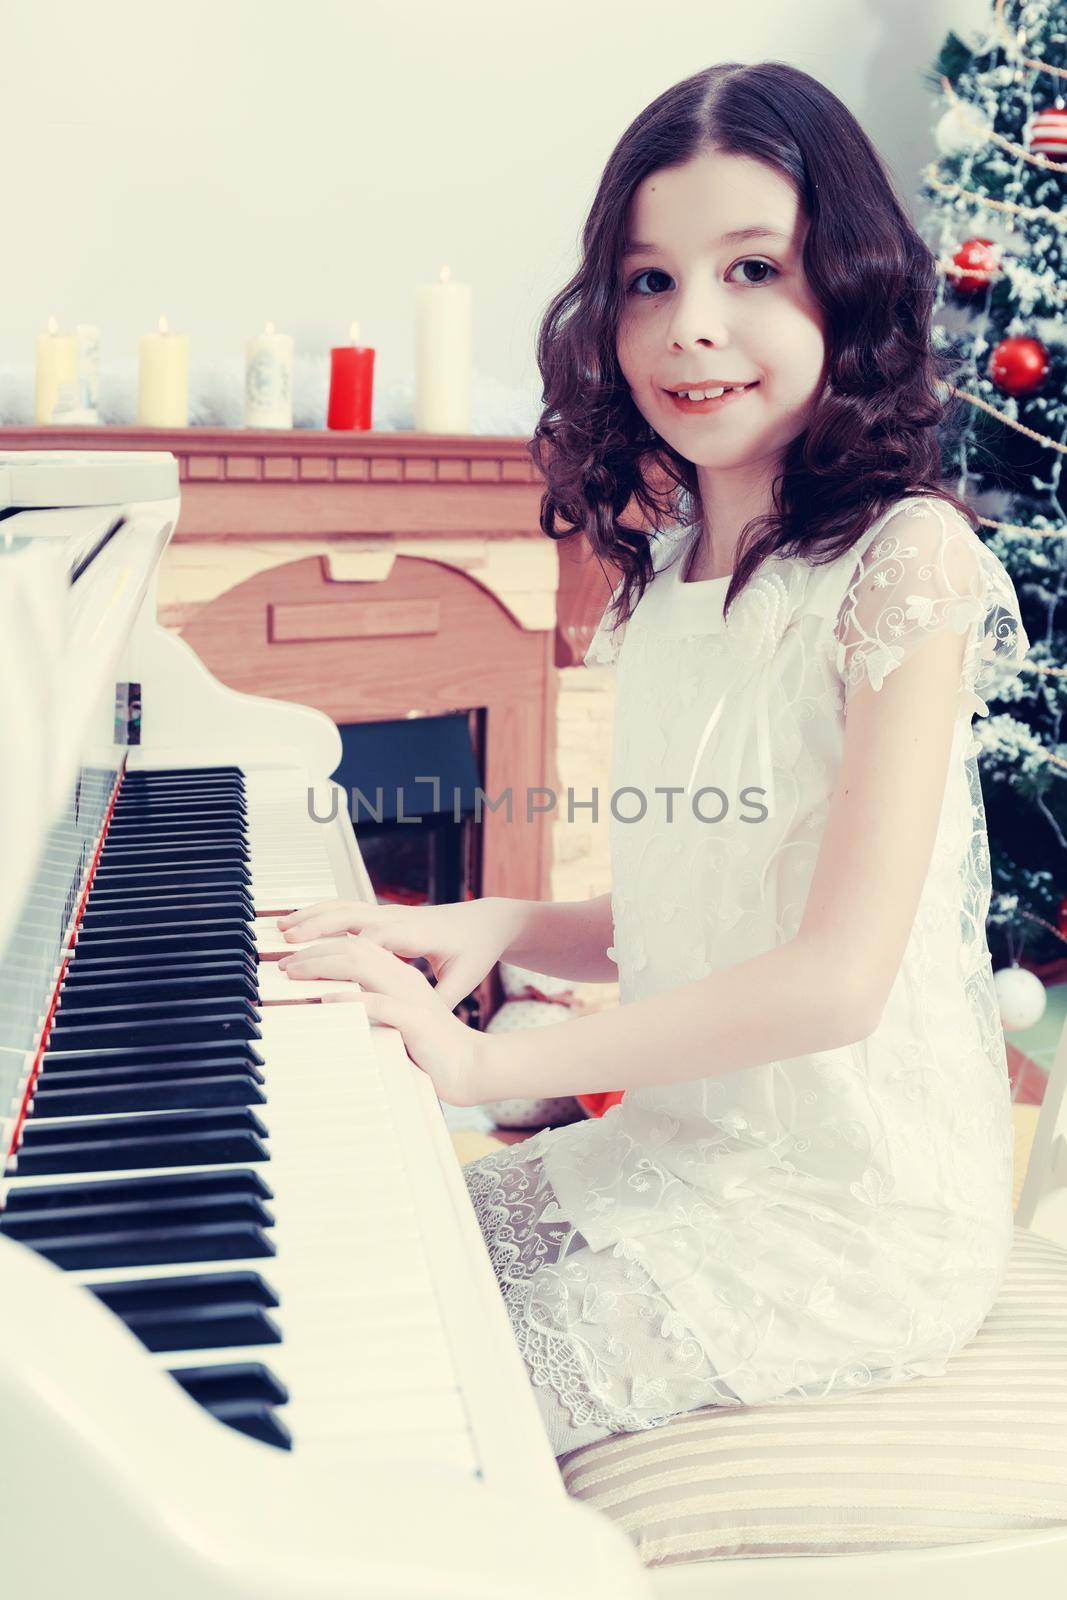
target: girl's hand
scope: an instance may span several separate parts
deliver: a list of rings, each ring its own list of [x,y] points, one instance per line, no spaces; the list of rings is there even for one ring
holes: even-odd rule
[[[477,987],[521,930],[527,903],[496,896],[468,901],[413,907],[338,900],[322,901],[278,919],[278,926],[290,942],[302,943],[346,933],[363,934],[384,949],[402,957],[422,957],[428,961],[437,981],[436,996],[450,1011]]]
[[[333,979],[361,986],[359,998],[371,1020],[398,1029],[410,1058],[431,1080],[439,1098],[456,1107],[482,1104],[490,1040],[452,1015],[449,1006],[421,972],[363,934],[348,939],[345,949],[332,948],[316,953],[313,948],[283,957],[280,963],[292,979]]]

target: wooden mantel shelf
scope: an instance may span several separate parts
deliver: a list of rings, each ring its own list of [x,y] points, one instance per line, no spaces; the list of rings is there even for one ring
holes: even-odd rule
[[[432,541],[533,541],[549,546],[557,568],[554,664],[559,667],[575,664],[610,596],[610,584],[582,538],[547,541],[539,524],[542,483],[524,436],[466,435],[312,429],[277,430],[203,427],[169,429],[109,425],[72,427],[0,426],[0,450],[159,450],[172,452],[179,462],[182,508],[174,545],[221,545],[269,541],[322,545],[370,539]]]
[[[292,537],[369,534],[439,537],[468,536],[544,538],[538,523],[541,481],[522,436],[440,435],[400,431],[271,430],[201,427],[173,429],[114,426],[46,427],[0,427],[0,449],[115,450],[163,450],[177,456],[182,487],[182,517],[174,539]]]

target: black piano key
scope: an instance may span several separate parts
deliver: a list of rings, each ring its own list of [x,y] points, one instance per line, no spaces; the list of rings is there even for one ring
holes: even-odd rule
[[[220,1421],[237,1430],[266,1444],[291,1451],[293,1443],[291,1434],[285,1425],[268,1406],[252,1402],[227,1401],[208,1404],[204,1407]]]
[[[131,1113],[166,1109],[247,1106],[266,1103],[266,1095],[247,1076],[233,1075],[225,1077],[187,1077],[135,1082],[121,1085],[51,1088],[40,1081],[33,1091],[31,1113],[47,1117],[89,1115],[102,1112]]]
[[[243,778],[237,775],[222,775],[209,779],[201,777],[178,778],[140,783],[132,781],[130,776],[126,775],[117,795],[117,803],[129,803],[132,799],[156,798],[167,795],[184,794],[194,797],[214,793],[245,795],[245,786]]]
[[[234,973],[207,973],[183,977],[148,976],[123,978],[73,984],[64,981],[60,994],[60,1006],[69,1015],[72,1011],[112,1009],[116,1004],[143,1006],[176,1003],[191,999],[206,1002],[246,1000],[254,1004],[258,998],[258,987],[253,977],[241,971]]]
[[[65,981],[77,984],[101,977],[116,981],[141,973],[164,976],[191,976],[198,972],[234,972],[258,976],[259,960],[253,940],[221,944],[185,950],[179,947],[136,950],[134,940],[126,950],[103,947],[98,951],[89,945],[74,948],[70,955]]]
[[[90,895],[83,917],[83,927],[92,932],[106,930],[113,935],[117,929],[128,936],[133,930],[142,929],[160,932],[167,928],[180,929],[183,925],[193,927],[212,921],[227,921],[238,918],[246,922],[254,921],[255,906],[248,894],[229,894],[185,900],[170,899],[164,904],[104,909],[95,909]]]
[[[120,805],[142,804],[151,801],[160,802],[168,798],[205,801],[221,798],[227,802],[234,801],[247,802],[246,788],[243,782],[230,779],[222,779],[212,783],[189,784],[178,782],[139,786],[123,783],[116,797],[116,807]]]
[[[49,1048],[42,1057],[42,1067],[50,1071],[68,1071],[83,1072],[99,1068],[155,1066],[178,1070],[184,1065],[217,1066],[236,1071],[238,1065],[260,1068],[266,1063],[250,1042],[237,1040],[210,1044],[159,1044],[74,1051]]]
[[[0,1231],[12,1237],[29,1240],[36,1237],[65,1236],[127,1230],[134,1226],[149,1228],[240,1222],[262,1227],[272,1226],[275,1219],[262,1200],[251,1194],[236,1194],[229,1197],[191,1195],[148,1202],[141,1199],[108,1204],[28,1207],[0,1214]]]
[[[192,872],[175,875],[164,882],[154,882],[140,873],[130,877],[103,877],[99,883],[95,880],[86,907],[91,906],[97,915],[127,908],[131,910],[168,909],[172,906],[189,906],[192,902],[210,899],[218,904],[228,895],[251,894],[251,873],[236,869],[219,872]]]
[[[254,1225],[238,1223],[212,1223],[201,1225],[160,1229],[133,1229],[112,1232],[39,1235],[24,1241],[35,1252],[66,1270],[85,1270],[223,1260],[249,1259],[274,1255],[276,1249],[267,1234]]]
[[[126,1022],[105,1022],[80,1016],[64,1019],[61,1008],[54,1018],[50,1038],[67,1050],[81,1050],[132,1045],[157,1045],[168,1041],[186,1044],[216,1044],[227,1040],[260,1038],[259,1013],[248,1004],[223,1011],[214,1011],[209,1008],[185,1018],[179,1015],[168,1017],[132,1017]]]
[[[249,1108],[200,1110],[154,1113],[143,1116],[120,1116],[88,1117],[82,1120],[59,1123],[29,1118],[23,1126],[21,1149],[62,1140],[67,1143],[104,1141],[110,1136],[117,1138],[154,1137],[208,1131],[249,1130],[264,1139],[269,1132],[258,1116]]]
[[[152,839],[179,832],[191,838],[204,837],[237,826],[247,830],[247,812],[242,802],[220,804],[216,802],[186,802],[177,801],[137,803],[123,808],[117,808],[106,840],[131,841],[135,839]]]
[[[279,1296],[257,1270],[237,1269],[218,1272],[98,1283],[91,1286],[92,1292],[115,1313],[122,1316],[144,1311],[182,1310],[222,1304],[237,1303],[270,1308],[279,1306]]]
[[[111,850],[180,848],[188,849],[200,844],[248,848],[247,818],[242,812],[233,811],[208,817],[196,812],[151,818],[131,816],[128,821],[119,816],[112,823],[101,851],[102,856]]]
[[[152,872],[98,870],[93,882],[90,899],[110,905],[121,903],[137,904],[142,901],[177,903],[194,896],[246,890],[251,883],[251,870],[238,865],[226,867]]]
[[[287,1388],[268,1367],[258,1362],[229,1363],[170,1369],[170,1375],[198,1402],[205,1405],[232,1401],[254,1401],[269,1405],[284,1405],[290,1397]]]
[[[166,830],[156,828],[138,829],[132,827],[110,830],[101,850],[100,860],[118,864],[123,861],[139,859],[148,864],[171,865],[179,861],[206,855],[237,860],[250,856],[251,850],[245,819],[236,816],[227,822],[194,828],[182,827]]]
[[[152,959],[186,955],[191,958],[203,955],[225,954],[239,949],[251,953],[255,958],[256,948],[254,935],[243,920],[235,919],[230,923],[215,922],[200,928],[172,929],[168,931],[147,929],[129,934],[92,931],[84,927],[79,928],[74,947],[74,957],[95,959]]]
[[[189,767],[140,767],[129,770],[123,775],[123,788],[137,786],[152,786],[172,781],[204,782],[231,779],[243,785],[245,771],[234,763],[214,763]]]
[[[146,842],[163,845],[170,843],[183,844],[197,840],[226,842],[231,841],[244,842],[247,838],[246,817],[241,813],[234,813],[207,819],[193,815],[153,824],[138,823],[132,819],[128,822],[122,820],[121,815],[112,820],[103,849],[114,846],[136,846]]]
[[[174,780],[137,784],[124,780],[116,798],[116,805],[134,803],[140,801],[182,797],[194,800],[212,796],[235,797],[245,798],[245,786],[242,779],[233,777],[220,777],[213,780]]]
[[[266,1162],[271,1158],[266,1147],[251,1131],[228,1130],[220,1132],[79,1142],[43,1144],[19,1150],[8,1168],[19,1176],[46,1175],[94,1171],[118,1171],[158,1167],[200,1166],[218,1163]]]
[[[188,863],[196,864],[242,862],[250,859],[251,853],[246,830],[235,828],[225,833],[189,832],[166,838],[156,831],[111,834],[100,853],[99,866],[107,865],[117,868],[138,864],[148,869],[169,868]]]
[[[214,957],[171,955],[139,960],[128,958],[124,960],[75,955],[69,962],[64,982],[65,988],[106,983],[125,984],[203,977],[257,978],[258,962],[246,952],[226,952]]]
[[[137,1311],[122,1316],[126,1324],[148,1349],[154,1352],[163,1352],[282,1343],[282,1335],[277,1323],[262,1307],[237,1302],[231,1304],[221,1303],[202,1307],[161,1311]]]
[[[176,1023],[187,1018],[198,1018],[211,1013],[243,1014],[256,1009],[254,999],[209,996],[202,1000],[195,996],[125,1003],[116,995],[108,1003],[92,1008],[92,1015],[83,1015],[85,1006],[76,1002],[67,1007],[62,990],[53,1023],[53,1031],[62,1027],[100,1026],[126,1022],[138,1024],[171,1017]]]
[[[39,1071],[33,1092],[103,1088],[121,1088],[140,1085],[148,1086],[173,1080],[192,1084],[200,1080],[221,1077],[241,1077],[253,1084],[262,1085],[264,1077],[258,1069],[236,1057],[230,1059],[223,1055],[214,1061],[208,1059],[163,1063],[148,1061],[137,1065],[97,1066],[86,1065],[84,1070],[78,1070],[77,1058],[72,1058],[75,1067],[61,1070],[45,1065]],[[90,1063],[93,1058],[87,1054],[85,1061]]]
[[[250,850],[245,838],[236,830],[231,838],[174,840],[155,842],[110,839],[101,852],[100,863],[116,866],[137,865],[150,868],[154,865],[172,866],[185,863],[200,864],[250,859]]]
[[[9,1190],[2,1215],[7,1216],[23,1211],[52,1207],[62,1210],[81,1205],[91,1207],[115,1203],[139,1203],[147,1206],[170,1199],[228,1200],[247,1195],[265,1200],[273,1199],[273,1192],[258,1171],[236,1169],[221,1172],[177,1173],[162,1177],[148,1176],[31,1186]]]

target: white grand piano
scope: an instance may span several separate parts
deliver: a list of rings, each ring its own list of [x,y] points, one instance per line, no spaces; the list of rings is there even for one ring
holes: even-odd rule
[[[618,1528],[565,1493],[514,1343],[438,1100],[393,1029],[369,1023],[362,1004],[323,1004],[278,974],[275,915],[324,896],[374,898],[342,800],[330,825],[310,820],[330,813],[340,735],[319,711],[235,693],[213,679],[189,648],[155,622],[156,566],[180,511],[176,461],[167,453],[0,454],[0,1459],[0,1561],[12,1594],[118,1600],[301,1600],[329,1596],[624,1600],[651,1592],[634,1547]]]

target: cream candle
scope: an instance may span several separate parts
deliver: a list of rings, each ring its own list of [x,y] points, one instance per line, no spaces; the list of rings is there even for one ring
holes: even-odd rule
[[[49,318],[47,333],[38,334],[36,344],[36,375],[35,418],[38,423],[50,423],[62,384],[78,385],[78,353],[76,335],[59,334],[55,316]]]
[[[293,417],[292,395],[293,339],[288,335],[276,333],[272,322],[268,322],[263,333],[249,338],[246,345],[245,382],[245,426],[250,427],[291,429]]]
[[[139,369],[138,420],[141,425],[164,427],[185,427],[188,421],[188,335],[169,332],[166,316],[160,316],[158,332],[142,336],[139,341]]]
[[[452,281],[446,264],[437,283],[416,286],[416,372],[415,427],[418,431],[463,433],[470,432],[472,329],[472,294],[470,285]]]

